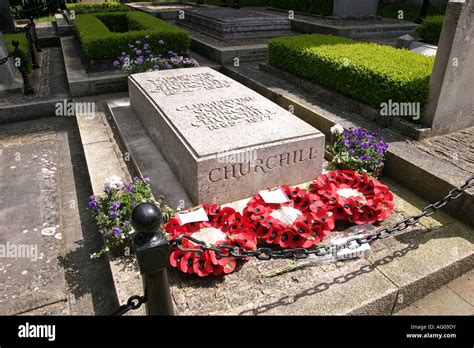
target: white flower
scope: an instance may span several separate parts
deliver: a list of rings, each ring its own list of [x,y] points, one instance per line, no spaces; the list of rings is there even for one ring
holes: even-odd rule
[[[332,134],[342,134],[344,132],[344,128],[340,125],[339,124],[335,124],[334,126],[330,128],[331,135]]]
[[[106,179],[106,185],[111,188],[114,189],[118,189],[123,185],[122,178],[118,176],[114,175]]]

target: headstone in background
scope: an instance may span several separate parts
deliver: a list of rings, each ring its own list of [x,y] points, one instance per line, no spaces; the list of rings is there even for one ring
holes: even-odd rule
[[[473,91],[474,71],[474,0],[466,0],[465,3],[448,3],[433,71],[430,81],[430,94],[424,117],[422,122],[432,128],[432,134],[444,134],[474,126],[474,95]]]
[[[259,190],[283,184],[293,185],[311,181],[322,172],[324,145],[324,135],[319,131],[284,109],[259,94],[213,69],[203,67],[134,74],[129,77],[129,91],[131,107],[143,123],[154,143],[161,151],[195,204],[210,203],[225,203],[249,197]]]
[[[0,31],[4,31],[5,32],[14,30],[15,26],[14,27],[14,22],[12,17],[11,12],[9,0],[1,0],[0,3]]]

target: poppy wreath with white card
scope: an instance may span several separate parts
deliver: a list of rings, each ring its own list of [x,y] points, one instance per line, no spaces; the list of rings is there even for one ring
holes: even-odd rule
[[[360,174],[352,170],[338,170],[321,175],[310,185],[309,190],[323,201],[326,207],[332,211],[336,220],[345,220],[357,224],[374,223],[383,221],[392,213],[394,204],[394,198],[388,187],[377,180],[365,174]]]
[[[244,217],[248,219],[254,228],[257,238],[263,239],[268,244],[275,244],[285,248],[295,248],[299,247],[308,248],[318,244],[334,229],[334,220],[331,212],[325,209],[322,200],[316,195],[312,195],[307,191],[298,187],[293,188],[288,186],[281,186],[274,189],[261,191],[249,200],[243,213]]]
[[[205,205],[178,213],[172,218],[168,222],[165,227],[166,232],[169,233],[170,240],[174,239],[184,234],[186,234],[198,240],[206,242],[210,246],[216,247],[220,245],[230,245],[243,248],[247,250],[256,250],[256,238],[251,226],[247,220],[243,218],[241,214],[233,209],[228,207],[222,208],[220,205],[214,204],[212,205]],[[193,274],[203,277],[211,275],[218,275],[231,273],[235,270],[237,263],[234,257],[222,258],[218,259],[213,251],[206,250],[201,253],[179,251],[179,249],[173,249],[170,254],[170,262],[171,266],[177,268],[184,273]],[[200,249],[201,247],[188,239],[183,239],[181,246],[185,248]]]

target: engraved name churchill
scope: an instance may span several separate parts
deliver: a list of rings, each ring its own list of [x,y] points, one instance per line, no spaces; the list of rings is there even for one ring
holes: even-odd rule
[[[257,173],[261,173],[265,174],[273,170],[277,170],[282,167],[288,167],[300,163],[313,160],[318,159],[318,149],[314,147],[289,152],[285,152],[275,155],[269,156],[263,159],[259,158],[254,161],[243,162],[212,169],[209,173],[208,178],[210,182],[215,183],[240,177],[244,177],[250,174]]]

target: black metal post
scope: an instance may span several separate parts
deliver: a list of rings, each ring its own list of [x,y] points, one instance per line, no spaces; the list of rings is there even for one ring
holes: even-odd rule
[[[29,81],[27,68],[26,61],[22,52],[20,48],[19,47],[19,43],[17,40],[13,40],[12,43],[15,48],[13,54],[13,56],[15,60],[15,64],[18,68],[21,74],[23,80],[24,86],[24,95],[33,95],[34,91]],[[19,65],[16,63],[19,62]]]
[[[420,14],[419,18],[415,20],[415,23],[419,23],[418,24],[422,23],[427,16],[428,12],[428,9],[430,4],[430,0],[423,0],[423,4],[422,5]]]
[[[233,5],[232,7],[236,9],[240,9],[239,1],[237,0],[233,0]]]
[[[42,51],[39,45],[37,33],[36,29],[36,25],[34,22],[34,18],[32,15],[30,18],[30,25],[32,32],[32,36],[37,53],[38,52],[42,52]]]
[[[147,315],[174,315],[174,310],[171,297],[167,274],[167,269],[169,262],[169,252],[170,246],[160,228],[162,217],[161,211],[155,204],[144,203],[135,207],[132,213],[131,219],[132,225],[136,232],[133,238],[133,246],[134,250],[142,276],[146,302],[146,311]]]
[[[37,63],[35,50],[33,42],[33,34],[31,25],[29,24],[26,29],[25,35],[27,39],[28,49],[29,56],[32,64],[33,69],[35,69],[39,68],[39,64]]]
[[[226,7],[227,5],[227,4],[226,0],[221,0],[221,2],[220,6],[222,7]]]

